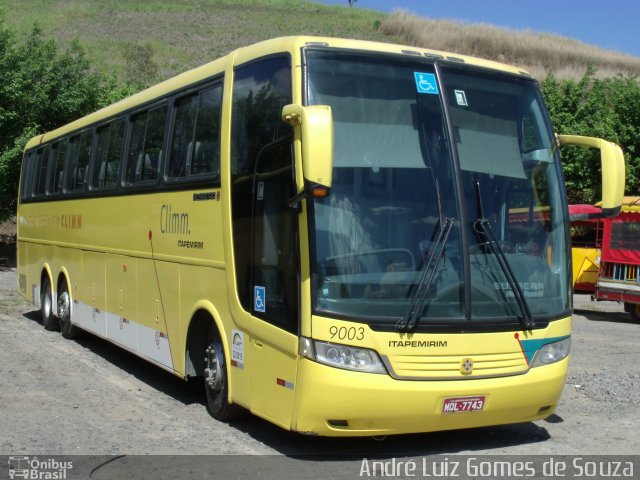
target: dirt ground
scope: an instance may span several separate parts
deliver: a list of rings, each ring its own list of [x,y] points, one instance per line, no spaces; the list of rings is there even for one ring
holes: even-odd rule
[[[0,223],[0,268],[7,266],[15,267],[16,236],[16,219],[14,217],[6,221]]]
[[[0,433],[0,454],[85,454],[89,455],[144,454],[216,454],[283,455],[294,458],[306,455],[330,455],[398,457],[461,453],[508,455],[637,454],[640,450],[640,369],[640,327],[615,303],[594,303],[584,296],[577,296],[570,372],[557,413],[545,421],[471,430],[390,437],[380,442],[369,439],[328,439],[302,436],[285,431],[251,415],[230,424],[219,423],[207,415],[199,385],[190,385],[112,345],[88,334],[76,341],[65,340],[59,333],[45,331],[39,323],[37,311],[16,294],[16,270],[0,271]]]

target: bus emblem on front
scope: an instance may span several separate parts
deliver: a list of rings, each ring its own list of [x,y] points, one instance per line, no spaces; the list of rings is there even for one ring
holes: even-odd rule
[[[473,371],[473,359],[469,358],[465,358],[461,360],[460,366],[460,370],[461,374],[466,375],[470,375]]]

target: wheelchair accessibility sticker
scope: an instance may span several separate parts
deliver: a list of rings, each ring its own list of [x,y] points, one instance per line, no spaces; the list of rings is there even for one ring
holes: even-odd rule
[[[415,81],[418,93],[435,94],[439,94],[436,78],[435,74],[430,73],[414,72]]]
[[[254,286],[254,309],[255,311],[264,313],[266,311],[265,306],[265,287],[261,286]]]

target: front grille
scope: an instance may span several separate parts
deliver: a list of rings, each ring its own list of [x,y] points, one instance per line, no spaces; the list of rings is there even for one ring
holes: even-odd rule
[[[522,351],[513,351],[513,352],[493,354],[475,354],[463,353],[456,355],[414,355],[402,354],[386,356],[385,363],[393,377],[405,379],[457,379],[495,377],[521,374],[527,371],[529,367]],[[471,359],[473,366],[471,373],[461,373],[461,363],[466,359]]]

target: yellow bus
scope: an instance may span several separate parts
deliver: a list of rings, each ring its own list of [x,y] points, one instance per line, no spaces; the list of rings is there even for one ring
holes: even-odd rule
[[[618,211],[625,177],[620,148],[596,138],[555,136],[536,81],[520,69],[488,61],[413,47],[330,38],[286,37],[248,46],[30,141],[25,150],[18,210],[18,281],[20,293],[40,308],[44,325],[71,339],[80,329],[98,335],[182,378],[203,378],[209,413],[223,421],[245,409],[291,431],[332,436],[368,436],[453,429],[529,421],[551,416],[559,400],[567,371],[571,329],[571,267],[567,204],[557,146],[566,143],[591,146],[602,151],[604,214]],[[518,211],[519,221],[509,221],[509,212]]]

